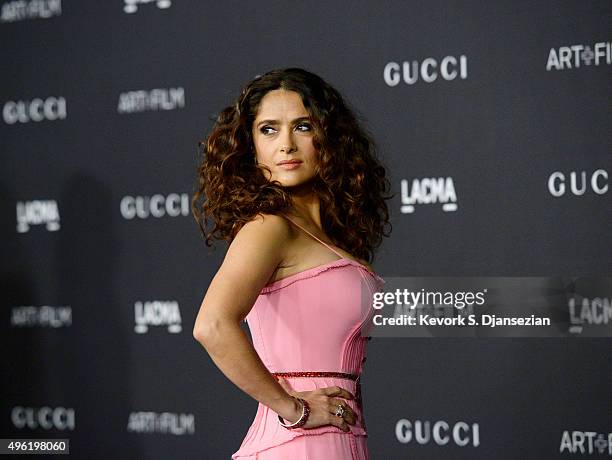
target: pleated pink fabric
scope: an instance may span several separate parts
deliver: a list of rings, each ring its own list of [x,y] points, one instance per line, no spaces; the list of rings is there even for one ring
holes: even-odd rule
[[[385,283],[382,278],[357,261],[347,258],[294,221],[289,220],[338,255],[340,259],[303,271],[271,283],[264,287],[246,318],[256,350],[269,372],[321,371],[339,372],[361,375],[365,358],[367,339],[364,335],[373,313],[371,299],[373,293],[381,289]],[[358,420],[346,433],[332,425],[309,429],[300,428],[289,430],[279,425],[277,414],[260,402],[254,419],[239,449],[232,456],[232,460],[368,460],[367,433],[362,409],[356,400],[345,401],[357,415]],[[344,378],[316,377],[288,377],[287,381],[295,391],[303,391],[337,385],[356,395],[356,381]]]

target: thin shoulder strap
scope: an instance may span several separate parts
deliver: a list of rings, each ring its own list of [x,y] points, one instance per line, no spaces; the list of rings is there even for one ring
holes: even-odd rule
[[[285,217],[294,224],[301,229],[318,241],[329,249],[341,258],[343,259],[346,257],[340,253],[328,244],[323,241],[317,237],[305,228],[287,216],[283,216]]]

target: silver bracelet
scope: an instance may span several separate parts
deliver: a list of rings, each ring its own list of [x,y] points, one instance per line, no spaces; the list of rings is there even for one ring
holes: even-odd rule
[[[279,424],[287,429],[291,429],[298,428],[304,425],[307,421],[310,412],[310,408],[308,403],[304,399],[291,396],[295,399],[299,401],[302,405],[302,413],[299,419],[295,422],[291,424],[285,424],[282,417],[278,415]]]

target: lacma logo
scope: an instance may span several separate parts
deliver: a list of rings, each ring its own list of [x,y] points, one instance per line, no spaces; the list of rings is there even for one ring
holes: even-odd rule
[[[383,77],[386,84],[391,87],[396,86],[402,82],[408,85],[414,85],[420,79],[426,83],[431,83],[439,79],[449,81],[457,79],[467,79],[467,56],[462,55],[458,58],[451,56],[447,56],[441,59],[439,63],[435,58],[429,58],[423,59],[420,63],[416,59],[410,62],[406,61],[401,63],[395,62],[388,62],[385,66],[383,72]]]
[[[546,67],[546,71],[557,70],[565,70],[579,68],[582,66],[597,66],[605,64],[612,64],[612,42],[598,42],[592,46],[579,44],[570,46],[562,46],[557,49],[553,48],[550,49]]]
[[[23,233],[28,232],[33,225],[44,225],[48,231],[56,231],[60,229],[60,219],[57,202],[54,200],[32,200],[34,201],[17,202],[16,208],[17,226],[17,233]]]
[[[138,5],[141,4],[153,3],[154,2],[159,9],[165,9],[170,7],[172,3],[171,0],[124,0],[124,12],[129,14],[138,12]]]
[[[135,316],[135,332],[141,334],[147,333],[150,326],[166,326],[169,333],[179,333],[182,329],[182,322],[178,302],[174,301],[161,301],[156,300],[152,301],[136,301],[134,306]]]
[[[605,326],[612,323],[612,299],[605,297],[596,297],[591,299],[587,298],[577,299],[573,297],[568,300],[568,303],[571,325],[568,332],[578,334],[582,332],[585,324],[591,326],[596,325]]]
[[[405,179],[401,180],[401,198],[402,202],[401,213],[414,213],[416,204],[434,204],[438,203],[442,205],[442,210],[446,212],[456,211],[458,209],[457,200],[457,196],[452,177],[440,177],[438,178],[431,178],[413,179],[411,186],[409,186],[409,181]]]

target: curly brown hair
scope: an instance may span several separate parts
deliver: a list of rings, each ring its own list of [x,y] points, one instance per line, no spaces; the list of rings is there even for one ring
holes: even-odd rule
[[[243,88],[235,104],[221,111],[210,134],[198,144],[203,153],[191,208],[208,247],[213,239],[232,241],[241,227],[259,214],[281,214],[292,208],[292,197],[278,181],[269,181],[262,170],[265,166],[256,163],[251,129],[262,99],[270,90],[282,89],[297,92],[310,116],[313,129],[313,144],[318,153],[318,163],[313,187],[321,202],[321,222],[326,235],[339,247],[351,254],[368,262],[372,261],[375,249],[390,232],[385,233],[385,225],[390,227],[388,206],[385,201],[392,198],[385,168],[377,158],[375,145],[371,137],[360,125],[353,111],[347,106],[339,92],[317,75],[300,68],[274,69],[254,79]],[[214,227],[207,233],[206,227],[208,216],[214,219]]]

